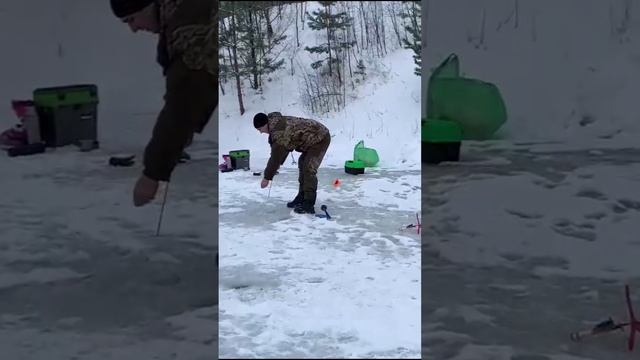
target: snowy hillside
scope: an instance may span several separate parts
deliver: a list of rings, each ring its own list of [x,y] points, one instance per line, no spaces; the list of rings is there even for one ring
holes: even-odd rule
[[[0,70],[0,132],[18,121],[11,108],[11,99],[30,99],[34,88],[89,83],[97,84],[100,98],[98,118],[100,149],[85,153],[72,146],[50,150],[43,154],[12,158],[0,153],[0,249],[0,288],[2,295],[0,306],[0,347],[6,359],[166,359],[170,358],[211,359],[217,350],[217,299],[214,237],[216,206],[215,169],[217,126],[209,126],[207,133],[194,140],[193,162],[177,167],[170,189],[160,236],[155,235],[162,196],[145,208],[133,208],[132,187],[142,170],[140,159],[161,106],[164,86],[161,70],[155,63],[156,37],[142,33],[134,34],[111,13],[108,1],[57,0],[53,1],[24,0],[3,3],[0,7],[0,43],[4,49]],[[108,158],[116,153],[128,153],[137,155],[136,165],[129,168],[108,167]]]
[[[459,54],[461,69],[467,76],[495,83],[500,89],[506,102],[509,118],[500,136],[511,140],[534,141],[558,140],[578,144],[589,145],[600,139],[614,139],[616,144],[634,142],[640,131],[637,107],[638,82],[634,80],[640,72],[639,28],[634,25],[640,14],[640,7],[630,5],[625,19],[625,1],[577,0],[560,1],[549,7],[546,2],[513,0],[482,1],[460,0],[444,1],[430,0],[425,5],[428,15],[426,20],[427,46],[425,68],[433,69],[451,53]]]
[[[283,47],[284,68],[271,75],[264,86],[264,92],[259,94],[245,85],[244,94],[245,115],[240,115],[236,90],[233,80],[225,85],[225,96],[220,92],[220,153],[224,154],[236,149],[250,149],[252,167],[263,168],[269,155],[269,150],[266,135],[261,135],[253,128],[252,119],[256,113],[278,111],[286,115],[306,117],[320,120],[329,128],[333,136],[331,145],[322,166],[343,167],[346,160],[352,159],[354,147],[358,141],[364,140],[365,146],[377,149],[380,159],[379,167],[391,169],[420,169],[420,142],[419,137],[421,90],[420,77],[413,74],[414,65],[411,50],[397,48],[380,60],[364,54],[364,60],[367,67],[367,80],[357,88],[353,98],[341,112],[315,115],[304,108],[302,99],[303,85],[301,73],[311,70],[310,64],[317,59],[304,50],[304,46],[312,46],[321,41],[318,34],[307,26],[304,30],[300,29],[300,47],[295,47],[295,29],[291,26],[286,33],[288,39]],[[320,8],[319,3],[309,2],[307,12]],[[290,6],[284,10],[292,13],[294,9]],[[291,63],[294,67],[292,76]]]

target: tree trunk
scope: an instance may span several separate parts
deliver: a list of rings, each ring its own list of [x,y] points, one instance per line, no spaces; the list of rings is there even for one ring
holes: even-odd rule
[[[299,39],[298,22],[298,4],[293,5],[295,6],[296,16],[295,14],[296,21],[295,19],[296,33],[296,42],[298,49],[300,46]]]
[[[264,16],[266,21],[267,29],[267,35],[268,39],[271,39],[273,36],[273,30],[271,22],[269,8],[265,8],[264,11]]]
[[[239,105],[240,115],[243,115],[245,112],[242,96],[242,88],[240,76],[240,71],[237,56],[237,46],[238,42],[237,38],[235,16],[235,6],[232,1],[232,16],[231,14],[232,26],[233,46],[231,47],[232,55],[232,59],[235,73],[237,92]]]
[[[220,38],[222,38],[224,33],[224,38],[228,41],[227,37],[229,33],[226,28],[225,21],[220,19],[219,26],[220,26],[219,30]],[[228,66],[225,72],[220,71],[219,78],[219,82],[227,82],[228,78]],[[229,49],[228,45],[223,42],[220,45],[220,50],[224,55],[224,48],[227,48],[228,51]],[[223,54],[222,59],[221,67],[227,64],[226,62],[226,58]],[[231,64],[231,54],[229,51],[229,64]]]
[[[391,3],[390,5],[391,13],[391,19],[393,26],[398,42],[399,46],[402,46],[402,43],[400,34],[398,29],[398,25],[397,16],[395,10],[395,3]]]
[[[261,31],[261,27],[259,21],[259,15],[254,18],[256,19],[255,32],[257,34],[256,37],[258,39],[259,51],[262,57],[266,57],[266,52],[269,50],[265,50],[264,43],[264,36],[262,32]],[[272,48],[271,47],[270,39],[266,39],[268,40],[268,49]]]
[[[352,87],[352,89],[355,89],[355,85],[353,81],[353,74],[351,62],[351,51],[350,53],[351,48],[347,48],[349,49],[346,49],[348,61],[349,73],[350,78]],[[350,40],[351,39],[347,40],[350,41]]]
[[[331,30],[329,24],[327,24],[327,43],[329,62],[329,72],[330,76],[333,76],[332,67],[331,43]],[[326,10],[328,15],[330,15],[330,6],[326,6]]]
[[[356,41],[355,42],[356,48],[358,48],[359,50],[357,39],[357,33],[355,25],[355,21],[352,21],[351,24],[351,28],[352,40]],[[351,15],[353,15],[353,8],[350,7],[349,12],[350,17],[355,20],[355,17]],[[356,18],[357,16],[357,9],[356,11]]]
[[[254,80],[256,81],[257,85],[255,88],[256,89],[260,88],[262,84],[262,77],[264,69],[261,65],[262,59],[266,57],[269,50],[271,46],[270,40],[271,39],[267,38],[268,44],[268,49],[265,49],[264,42],[264,35],[261,31],[260,16],[256,13],[254,13],[255,27],[253,27],[255,34],[255,38],[257,43],[258,51],[256,57],[256,71],[258,75]]]
[[[384,10],[381,4],[380,10],[381,16],[382,21],[380,22],[381,24],[382,42],[383,48],[385,55],[389,52],[387,52],[386,43],[386,33],[384,23]]]
[[[364,7],[364,2],[360,2],[360,6],[362,18],[362,23],[364,24],[365,30],[364,32],[366,40],[366,48],[369,48],[370,43],[369,32],[369,25],[368,20]],[[364,44],[363,47],[365,47]]]
[[[343,107],[346,106],[346,82],[343,82],[343,87],[342,91],[343,97],[342,103]]]
[[[353,83],[353,71],[351,68],[351,53],[349,50],[352,48],[348,48],[346,49],[347,53],[347,60],[349,63],[349,77],[352,79],[351,83]],[[347,36],[347,41],[351,41],[351,36]],[[351,30],[347,29],[348,32],[351,32],[349,31]]]
[[[248,30],[250,33],[249,39],[250,55],[250,60],[251,72],[253,76],[253,80],[251,84],[252,89],[258,89],[258,70],[257,66],[256,45],[254,37],[256,36],[256,32],[254,32],[254,21],[255,13],[251,10],[249,10],[247,16],[248,26]]]
[[[376,44],[375,43],[377,53],[379,57],[382,57],[381,48],[381,44],[379,30],[379,23],[377,9],[377,3],[373,1],[373,8],[374,6],[373,14],[374,30],[375,34],[375,38]]]

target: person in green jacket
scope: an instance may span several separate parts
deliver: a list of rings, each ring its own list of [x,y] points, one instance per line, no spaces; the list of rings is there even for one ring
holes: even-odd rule
[[[135,186],[133,194],[134,206],[143,206],[155,198],[158,188],[159,181],[169,181],[172,173],[185,149],[190,143],[195,133],[201,133],[213,114],[218,105],[218,92],[217,88],[218,72],[218,0],[110,0],[112,10],[133,32],[142,31],[158,34],[157,61],[162,68],[166,84],[164,105],[158,116],[151,138],[144,151],[144,169]]]
[[[295,213],[306,214],[304,213],[314,214],[318,183],[317,174],[320,165],[330,144],[331,136],[328,128],[318,121],[314,120],[282,115],[279,111],[267,114],[259,113],[254,116],[254,127],[261,133],[269,134],[269,143],[271,147],[271,154],[265,169],[261,187],[266,188],[275,175],[278,169],[284,162],[291,151],[301,152],[298,162],[299,172],[299,187],[297,195],[291,202],[287,203],[287,207],[294,208]]]

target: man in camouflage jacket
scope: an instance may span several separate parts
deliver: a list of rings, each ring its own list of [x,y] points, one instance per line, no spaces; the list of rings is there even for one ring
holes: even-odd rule
[[[157,62],[161,65],[166,81],[166,90],[164,98],[164,106],[157,119],[152,136],[144,151],[144,169],[134,188],[134,206],[141,206],[150,202],[156,195],[159,181],[168,181],[185,148],[190,142],[195,133],[201,133],[211,117],[218,104],[217,78],[218,72],[218,26],[217,22],[218,0],[110,0],[113,12],[135,32],[140,30],[158,34]]]
[[[265,169],[261,187],[265,188],[273,178],[279,168],[284,162],[291,151],[302,152],[298,162],[299,172],[299,190],[293,201],[287,203],[287,207],[294,208],[295,213],[315,213],[314,205],[316,201],[318,181],[317,172],[331,141],[330,131],[322,124],[314,120],[282,115],[279,111],[267,114],[259,113],[254,116],[254,127],[262,133],[269,133],[269,143],[271,147],[271,154]]]

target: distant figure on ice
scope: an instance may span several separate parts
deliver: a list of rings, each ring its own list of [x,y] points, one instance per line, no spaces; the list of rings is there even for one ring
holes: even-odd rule
[[[299,172],[299,188],[298,193],[292,201],[287,203],[287,207],[293,208],[296,213],[302,214],[306,213],[314,214],[318,183],[317,172],[331,141],[330,131],[318,121],[288,116],[284,116],[278,112],[272,112],[267,115],[263,113],[259,113],[254,116],[254,126],[261,133],[269,134],[269,143],[271,147],[271,154],[264,172],[264,176],[261,182],[261,188],[266,188],[291,151],[301,152],[298,162]]]
[[[133,198],[135,206],[143,206],[155,198],[159,181],[168,181],[177,163],[186,156],[184,149],[191,143],[194,133],[201,133],[211,117],[218,104],[217,78],[218,74],[218,24],[217,20],[218,0],[110,0],[112,11],[135,32],[140,30],[158,34],[157,61],[161,66],[166,80],[166,89],[163,108],[160,112],[150,140],[144,152],[144,169],[134,188]],[[133,71],[130,76],[137,76]]]

